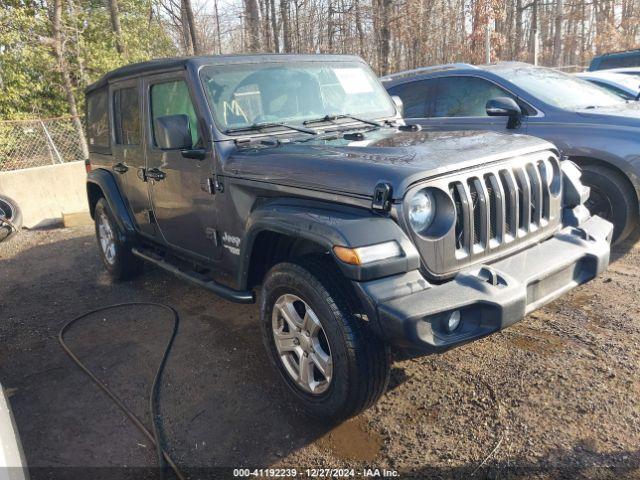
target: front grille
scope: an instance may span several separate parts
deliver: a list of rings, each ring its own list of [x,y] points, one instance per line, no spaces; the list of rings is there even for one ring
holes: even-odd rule
[[[542,161],[533,161],[483,174],[475,174],[463,180],[457,180],[448,184],[455,206],[456,221],[455,236],[456,249],[460,255],[472,254],[479,251],[484,252],[537,231],[549,222],[550,189],[547,183],[542,180],[545,174]]]
[[[460,270],[476,264],[488,263],[551,236],[561,225],[561,188],[562,184],[559,161],[554,152],[541,151],[447,174],[415,185],[413,192],[425,188],[432,189],[437,207],[437,217],[429,231],[418,234],[411,229],[406,216],[406,230],[411,236],[422,258],[424,272],[432,279],[442,279],[450,277]],[[412,198],[409,191],[407,199]],[[550,167],[551,172],[544,171]]]

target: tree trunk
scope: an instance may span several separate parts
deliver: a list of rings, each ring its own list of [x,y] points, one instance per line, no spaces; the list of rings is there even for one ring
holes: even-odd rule
[[[52,19],[53,41],[53,53],[57,63],[58,68],[62,76],[63,86],[69,107],[69,111],[72,116],[72,121],[77,134],[82,152],[84,157],[88,158],[89,154],[84,131],[83,126],[78,114],[78,110],[68,65],[65,58],[64,51],[64,44],[62,26],[62,0],[54,0]]]
[[[260,49],[259,29],[260,31],[259,18],[259,10],[257,0],[245,0],[245,15],[246,19],[245,24],[245,29],[248,41],[248,50],[252,52],[256,52]]]
[[[188,26],[189,33],[194,55],[198,55],[201,53],[197,39],[196,33],[195,22],[191,2],[190,0],[182,0]]]
[[[290,30],[289,7],[288,0],[280,0],[280,9],[282,26],[283,38],[283,53],[291,53],[291,34]]]
[[[521,45],[522,47],[523,19],[523,13],[522,0],[516,0],[515,25],[515,32],[514,47],[515,57],[519,60]]]
[[[216,24],[216,29],[218,44],[218,53],[222,55],[222,41],[221,39],[220,20],[218,8],[218,4],[217,0],[214,0],[214,9]]]
[[[194,53],[193,45],[187,16],[186,9],[184,2],[180,2],[180,30],[181,38],[183,45],[183,51],[184,55],[193,55]]]
[[[555,24],[553,52],[553,66],[560,66],[562,58],[562,43],[563,7],[563,0],[556,0]]]
[[[534,58],[537,47],[536,45],[537,37],[536,35],[538,27],[538,7],[537,0],[533,0],[532,5],[531,22],[529,35],[529,39],[530,63],[534,63]]]
[[[359,52],[360,56],[364,56],[364,30],[363,30],[360,0],[355,0],[355,17],[356,29],[358,37],[359,47]]]
[[[271,11],[271,28],[273,37],[273,41],[274,51],[279,54],[280,50],[279,37],[279,29],[276,16],[275,0],[269,0],[270,7]]]
[[[122,31],[121,27],[119,11],[118,0],[108,0],[108,6],[110,13],[112,28],[115,36],[116,48],[118,53],[126,57],[127,53],[126,51],[126,47],[123,41]]]
[[[374,15],[378,16],[379,24],[378,51],[380,75],[386,75],[389,73],[390,63],[390,21],[392,0],[376,0],[377,6]]]
[[[328,0],[327,21],[327,46],[328,50],[327,53],[333,53],[334,39],[335,27],[334,27],[333,4],[332,0]]]

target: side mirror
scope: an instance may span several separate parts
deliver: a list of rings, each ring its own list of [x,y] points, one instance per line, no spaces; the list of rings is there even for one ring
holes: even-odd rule
[[[507,128],[512,129],[517,128],[521,122],[522,111],[518,105],[512,98],[506,97],[496,97],[488,101],[486,105],[486,112],[488,116],[505,116],[509,117]]]
[[[192,148],[192,141],[190,125],[188,116],[183,114],[171,115],[157,117],[154,121],[154,130],[156,143],[161,150],[187,150]]]
[[[396,95],[391,96],[391,97],[396,109],[402,119],[404,116],[404,112],[403,103],[402,99],[398,96]]]

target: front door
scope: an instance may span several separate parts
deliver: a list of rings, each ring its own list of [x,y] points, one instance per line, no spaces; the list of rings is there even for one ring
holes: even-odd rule
[[[210,148],[203,160],[185,158],[180,150],[163,150],[158,148],[155,136],[155,119],[162,116],[173,115],[188,115],[193,148],[204,148],[208,143],[205,137],[205,130],[193,102],[193,97],[183,73],[174,73],[145,78],[144,84],[147,119],[146,126],[148,133],[146,160],[146,172],[153,212],[158,228],[158,240],[201,260],[217,260],[221,254],[217,224],[216,197],[209,187],[214,173],[214,153]]]
[[[110,89],[113,125],[113,143],[112,152],[115,158],[112,168],[127,201],[138,230],[142,234],[153,237],[155,233],[155,226],[150,222],[149,215],[150,204],[147,185],[142,175],[145,165],[145,157],[143,143],[141,115],[142,109],[140,98],[139,80],[135,79],[113,84]]]
[[[490,99],[498,97],[510,97],[517,101],[513,95],[494,83],[483,78],[472,76],[450,76],[429,80],[436,83],[430,90],[430,100],[427,105],[427,118],[415,119],[416,122],[430,129],[441,130],[489,130],[514,133],[525,133],[527,123],[523,120],[521,126],[512,130],[506,130],[507,117],[489,117],[486,112],[486,104]]]

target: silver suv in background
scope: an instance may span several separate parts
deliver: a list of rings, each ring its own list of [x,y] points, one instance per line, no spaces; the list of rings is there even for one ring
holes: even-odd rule
[[[541,137],[555,144],[563,154],[583,169],[582,181],[592,189],[587,204],[592,213],[611,220],[615,224],[614,241],[621,241],[633,231],[638,223],[640,188],[640,107],[638,103],[624,100],[618,96],[575,76],[549,69],[518,62],[504,62],[496,64],[478,66],[455,64],[431,67],[393,74],[382,78],[383,84],[390,94],[400,97],[404,105],[404,116],[411,123],[416,123],[433,130],[484,130],[507,131]]]

